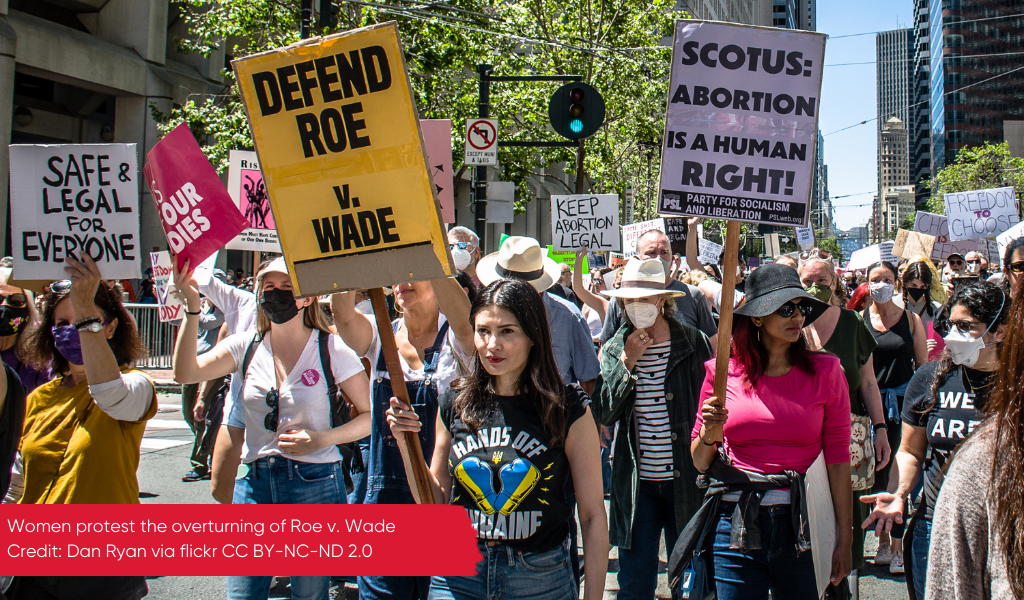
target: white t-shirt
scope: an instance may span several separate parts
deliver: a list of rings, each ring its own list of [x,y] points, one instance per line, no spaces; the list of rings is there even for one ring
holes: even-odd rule
[[[271,343],[272,334],[268,332],[253,354],[242,394],[242,407],[244,411],[245,437],[242,456],[245,463],[250,463],[261,457],[279,455],[304,462],[327,463],[340,460],[340,452],[333,445],[302,456],[293,456],[279,449],[277,433],[292,429],[306,429],[312,431],[326,431],[331,429],[331,414],[326,383],[321,370],[318,343],[319,330],[313,330],[297,362],[279,389],[277,432],[268,431],[265,427],[265,418],[272,411],[265,400],[269,391],[278,388]],[[331,335],[329,352],[335,383],[340,384],[363,370],[361,359],[336,335]],[[231,336],[223,342],[235,361],[240,379],[245,352],[255,335],[251,332],[243,332]]]
[[[453,330],[449,328],[446,338],[441,347],[437,362],[434,380],[437,384],[439,395],[445,392],[455,378],[459,376],[456,352],[459,359],[467,369],[472,369],[474,365],[474,358],[458,349],[458,344]],[[371,380],[375,381],[379,378],[389,378],[386,370],[378,372],[377,368],[380,348],[380,340],[375,319],[370,318],[374,331],[374,339],[366,355],[371,362]],[[406,381],[422,381],[425,377],[423,368],[413,370],[406,361],[404,357],[399,353],[400,360]],[[438,331],[446,321],[446,317],[439,312]]]

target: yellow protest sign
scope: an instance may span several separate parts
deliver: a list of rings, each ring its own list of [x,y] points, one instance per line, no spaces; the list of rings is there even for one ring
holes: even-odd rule
[[[425,158],[426,154],[395,22],[387,23],[306,41],[233,61],[272,208],[277,230],[297,295],[307,296],[349,289],[369,288],[448,276],[454,272],[436,195]]]

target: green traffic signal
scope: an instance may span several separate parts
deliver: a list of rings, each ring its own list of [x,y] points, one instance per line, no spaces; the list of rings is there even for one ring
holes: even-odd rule
[[[583,139],[592,135],[603,125],[605,110],[604,102],[599,92],[591,86],[580,82],[572,82],[561,87],[553,94],[549,103],[549,119],[554,130],[561,136],[574,141]]]

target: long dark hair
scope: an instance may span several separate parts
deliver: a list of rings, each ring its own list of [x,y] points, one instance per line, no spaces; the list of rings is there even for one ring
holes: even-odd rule
[[[748,316],[735,314],[734,318],[732,348],[732,355],[743,370],[743,376],[748,388],[754,388],[767,367],[769,360],[768,351],[760,339],[759,329]],[[814,374],[814,368],[810,357],[813,353],[809,348],[802,334],[797,341],[790,344],[788,351],[788,359],[796,367],[809,374]]]
[[[984,323],[991,333],[995,331],[999,326],[1007,321],[1010,305],[1010,298],[999,286],[985,281],[981,281],[959,287],[946,305],[946,316],[950,315],[956,306],[962,306],[968,310],[972,317]],[[943,351],[930,391],[932,402],[927,410],[931,410],[937,400],[940,389],[956,366],[952,361],[949,349]]]
[[[1000,455],[993,462],[990,492],[995,498],[995,535],[1006,562],[1006,570],[1011,590],[1016,598],[1024,598],[1024,531],[1019,526],[1019,517],[1024,511],[1024,380],[1019,371],[1024,362],[1024,285],[1017,292],[1012,304],[1008,302],[1004,311],[1009,311],[1009,326],[1002,345],[996,383],[987,407],[995,432],[995,447]]]
[[[932,304],[931,291],[933,280],[931,271],[923,262],[919,261],[909,264],[902,278],[902,289],[904,294],[909,298],[907,284],[916,279],[927,285],[924,296],[926,300],[924,310],[929,316],[934,316],[935,309]],[[907,303],[906,297],[903,304]]]
[[[531,284],[518,280],[500,279],[479,290],[471,311],[470,320],[474,325],[477,315],[484,309],[498,307],[508,311],[517,319],[522,330],[532,343],[525,367],[516,385],[518,393],[527,396],[536,406],[530,407],[541,414],[545,429],[554,443],[562,443],[566,435],[567,418],[564,385],[553,356],[548,322],[542,298]],[[493,397],[493,378],[485,369],[477,352],[473,374],[453,383],[452,388],[460,393],[455,400],[455,409],[463,421],[475,432],[497,407]]]
[[[119,366],[130,365],[147,354],[139,335],[135,320],[122,304],[120,295],[106,281],[101,281],[97,288],[94,301],[106,320],[116,318],[117,324],[113,335],[108,342]],[[28,344],[28,353],[27,360],[37,371],[49,366],[55,375],[63,375],[68,373],[70,369],[68,360],[56,349],[52,329],[55,324],[55,307],[70,295],[71,286],[55,291],[51,291],[44,296],[44,305],[41,321],[31,334]]]

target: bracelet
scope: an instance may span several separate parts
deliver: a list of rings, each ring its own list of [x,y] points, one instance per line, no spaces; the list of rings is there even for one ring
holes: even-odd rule
[[[98,317],[89,317],[74,323],[74,328],[79,330],[84,327],[93,323],[102,323],[102,319]]]
[[[887,425],[883,422],[881,423],[874,424],[872,428],[874,433],[877,433],[878,429],[883,429],[887,431]]]
[[[704,440],[702,436],[700,431],[698,431],[698,437],[702,443],[703,444],[707,446],[715,446],[716,442],[709,443]]]
[[[198,316],[202,314],[202,313],[201,309],[200,311],[191,312],[187,310],[183,312],[187,315],[194,316]]]

